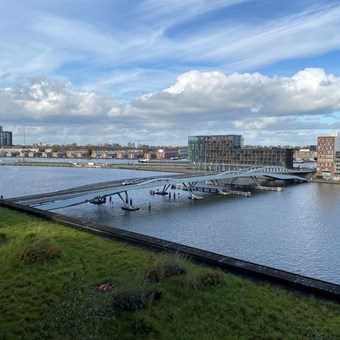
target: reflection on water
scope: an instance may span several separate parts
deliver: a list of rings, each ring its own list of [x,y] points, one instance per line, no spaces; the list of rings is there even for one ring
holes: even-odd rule
[[[186,192],[173,189],[171,199],[167,196],[151,196],[147,190],[133,191],[129,195],[133,200],[133,204],[140,207],[140,211],[130,212],[121,210],[122,203],[118,197],[104,205],[87,204],[57,211],[62,213],[121,228],[204,249],[234,257],[290,271],[340,284],[340,228],[337,215],[340,210],[340,186],[325,184],[307,183],[287,186],[284,192],[254,192],[251,198],[212,195],[206,194],[206,199],[198,201],[189,200]],[[39,168],[41,167],[0,167],[0,193],[8,197],[56,190],[90,183],[141,176],[146,177],[150,176],[149,172],[107,169]],[[151,211],[148,209],[151,202]]]

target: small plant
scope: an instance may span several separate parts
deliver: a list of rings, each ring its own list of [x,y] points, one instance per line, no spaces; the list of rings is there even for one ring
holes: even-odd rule
[[[194,290],[198,290],[203,288],[205,287],[222,285],[224,283],[225,279],[224,273],[220,270],[207,270],[204,272],[199,274],[186,276],[180,281],[182,287],[187,287]]]
[[[163,266],[164,277],[178,276],[183,275],[187,273],[186,269],[180,265],[176,263],[165,263]]]
[[[158,283],[164,278],[168,278],[174,276],[178,276],[186,274],[187,272],[186,268],[182,265],[183,259],[177,254],[175,255],[168,255],[157,263],[151,266],[146,273],[146,280],[153,283]]]
[[[161,266],[157,265],[150,267],[146,274],[146,280],[149,282],[153,283],[157,283],[161,281],[164,277],[164,274],[163,269]]]
[[[204,286],[215,286],[222,285],[224,282],[225,278],[224,273],[220,270],[215,270],[211,271],[207,271],[203,273],[198,276],[198,281]]]
[[[41,263],[48,262],[60,257],[61,255],[61,251],[57,246],[45,244],[46,243],[33,243],[20,254],[20,260],[25,263],[28,264]]]
[[[158,300],[161,298],[162,292],[147,284],[150,280],[151,276],[155,279],[155,272],[158,279],[159,273],[157,267],[152,267],[150,271],[148,271],[143,275],[140,276],[138,275],[132,278],[130,277],[123,277],[120,284],[117,288],[112,294],[111,306],[114,310],[125,311],[131,311],[142,310],[148,308],[154,300]],[[151,273],[150,277],[147,276]],[[151,270],[155,269],[155,271]]]
[[[0,245],[6,243],[7,241],[7,235],[5,233],[1,232],[0,235]]]

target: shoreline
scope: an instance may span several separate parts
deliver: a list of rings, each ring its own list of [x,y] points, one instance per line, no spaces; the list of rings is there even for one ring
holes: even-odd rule
[[[210,172],[197,169],[188,168],[187,165],[181,164],[165,163],[161,164],[157,163],[135,163],[125,164],[101,163],[89,162],[94,164],[83,163],[69,162],[34,162],[30,161],[28,162],[0,162],[0,166],[31,166],[52,167],[56,167],[83,168],[111,169],[137,170],[146,171],[164,172],[181,173],[189,173],[187,174],[197,173]]]
[[[311,182],[322,184],[335,184],[339,185],[340,183],[339,181],[326,180],[313,178],[308,181]]]

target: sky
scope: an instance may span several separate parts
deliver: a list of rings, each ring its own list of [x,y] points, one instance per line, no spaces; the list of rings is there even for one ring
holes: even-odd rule
[[[118,143],[122,145],[129,143],[165,146],[185,146],[190,135],[242,134],[246,145],[282,145],[301,146],[316,144],[317,137],[340,131],[340,0],[322,0],[75,0],[0,0],[0,125],[6,131],[12,131],[14,144],[26,143],[95,145]]]

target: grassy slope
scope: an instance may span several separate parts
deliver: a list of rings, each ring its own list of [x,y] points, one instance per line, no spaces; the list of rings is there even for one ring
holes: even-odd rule
[[[340,308],[339,304],[303,296],[263,283],[257,283],[229,274],[225,274],[225,283],[217,287],[194,287],[185,283],[207,268],[186,262],[188,272],[186,277],[171,278],[160,282],[157,289],[163,290],[161,299],[153,302],[147,310],[131,312],[113,312],[109,319],[100,322],[98,338],[105,337],[124,339],[136,338],[141,339],[195,339],[199,337],[204,339],[249,338],[267,339],[275,338],[294,339],[320,337],[340,338]],[[72,281],[72,273],[83,273],[82,268],[86,268],[86,280],[89,286],[108,280],[120,280],[126,284],[140,280],[150,264],[150,259],[161,255],[151,255],[145,250],[122,243],[114,242],[82,232],[77,231],[5,209],[0,207],[0,233],[5,233],[7,241],[0,245],[0,339],[19,339],[42,338],[46,335],[46,313],[49,309],[48,302],[59,301],[63,283]],[[27,246],[36,241],[55,245],[62,250],[60,258],[44,264],[26,264],[20,261],[20,255]]]

